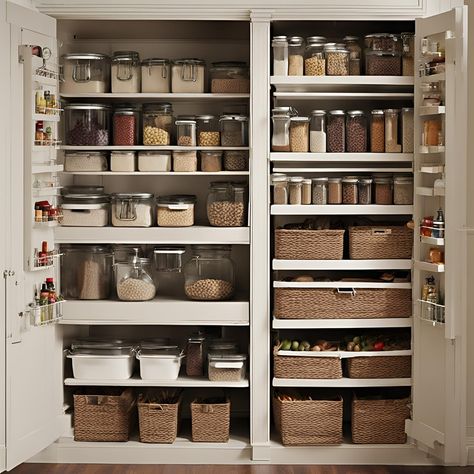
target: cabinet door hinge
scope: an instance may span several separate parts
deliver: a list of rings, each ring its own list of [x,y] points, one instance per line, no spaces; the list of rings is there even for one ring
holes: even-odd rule
[[[11,270],[4,270],[3,272],[3,276],[5,280],[8,276],[9,277],[15,276],[15,271]]]

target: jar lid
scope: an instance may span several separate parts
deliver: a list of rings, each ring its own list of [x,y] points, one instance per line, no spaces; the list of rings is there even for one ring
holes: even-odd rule
[[[232,120],[244,122],[248,121],[248,117],[244,115],[238,114],[228,114],[224,115],[221,115],[219,119],[221,121]]]
[[[153,198],[153,194],[149,193],[115,193],[111,195],[112,200],[124,200],[128,199],[141,200],[146,200],[152,198]]]
[[[120,150],[113,150],[111,153],[111,157],[115,155],[130,155],[135,156],[135,152],[134,151]]]
[[[175,123],[175,125],[179,126],[180,125],[195,125],[196,123],[196,121],[194,120],[176,120]]]
[[[384,115],[384,110],[380,109],[375,109],[371,111],[371,114],[374,115]]]
[[[342,178],[338,177],[330,177],[329,179],[328,177],[328,182],[331,183],[340,183],[342,182]]]
[[[362,184],[371,184],[373,183],[373,179],[371,178],[367,178],[363,177],[365,178],[359,178],[359,183]]]
[[[297,36],[292,36],[288,38],[289,46],[300,46],[302,45],[304,40],[303,37]]]
[[[149,348],[160,347],[173,348],[177,348],[178,346],[170,344],[170,339],[167,337],[161,337],[159,338],[152,338],[141,340],[138,345],[141,348]]]
[[[350,184],[354,183],[358,183],[359,179],[358,177],[351,176],[347,176],[342,178],[342,183],[350,183]]]
[[[326,115],[326,111],[324,110],[313,110],[312,112],[311,110],[311,115],[320,116]]]
[[[164,204],[192,204],[196,203],[197,199],[196,195],[164,195],[162,196],[158,196],[156,199],[157,203]]]
[[[274,183],[278,182],[278,183],[282,182],[286,182],[288,181],[288,177],[284,174],[273,174],[271,177],[272,182]]]
[[[236,191],[244,191],[246,190],[248,186],[247,183],[241,182],[231,182],[230,184],[233,190]]]
[[[206,339],[204,335],[198,334],[194,334],[188,337],[188,342],[191,343],[201,343]]]
[[[414,108],[408,107],[404,107],[403,109],[402,107],[402,112],[413,112],[414,110]]]
[[[178,59],[173,61],[173,64],[178,65],[183,65],[187,64],[192,65],[205,65],[205,61],[201,59],[193,58],[185,58],[181,59]]]
[[[182,350],[175,346],[165,346],[161,347],[160,346],[153,348],[140,348],[136,355],[137,359],[144,358],[167,359],[179,360],[184,357]]]
[[[64,109],[79,110],[104,110],[108,111],[111,110],[111,107],[107,105],[101,104],[83,104],[76,103],[74,104],[68,104],[64,106]]]
[[[272,39],[272,43],[282,43],[287,42],[288,38],[287,36],[282,35],[280,36],[274,36]]]
[[[66,186],[60,190],[62,195],[69,194],[104,194],[104,186],[90,186],[74,185]],[[79,153],[86,153],[88,154],[93,153],[97,153],[106,154],[106,152],[74,152],[74,154]]]
[[[401,57],[401,53],[399,52],[393,52],[374,50],[366,50],[366,55],[384,57]]]
[[[408,37],[415,36],[415,32],[404,32],[400,33],[400,35],[403,39],[403,37]]]
[[[334,115],[338,116],[345,115],[345,111],[343,110],[332,110],[328,112],[330,115]]]
[[[366,114],[361,110],[350,110],[352,111],[347,111],[347,114],[351,116],[362,116]]]
[[[138,52],[134,51],[117,51],[113,53],[112,60],[113,62],[122,61],[140,61],[139,54]]]
[[[326,37],[322,36],[311,36],[306,38],[306,42],[309,44],[322,44],[326,43],[327,39]]]
[[[63,248],[69,252],[88,253],[95,253],[110,256],[114,255],[111,248],[109,245],[95,245],[73,244],[70,245],[62,245],[62,249]]]
[[[69,53],[61,56],[64,59],[68,60],[72,59],[81,60],[106,60],[110,58],[107,55],[99,53]]]
[[[236,354],[216,353],[209,353],[208,357],[209,361],[218,361],[222,362],[225,361],[237,362],[246,361],[247,359],[247,355],[245,354]]]
[[[290,121],[295,122],[308,122],[310,121],[309,117],[301,116],[295,116],[297,117],[292,117],[291,116]]]
[[[70,204],[77,203],[75,204],[84,203],[96,204],[107,203],[110,201],[109,196],[105,194],[66,194],[62,196],[64,204]]]
[[[394,179],[394,183],[403,184],[408,184],[413,183],[413,177],[407,176],[394,176],[393,181]]]
[[[330,52],[340,52],[349,53],[344,44],[337,44],[339,43],[333,44],[328,43],[324,46],[324,50]]]
[[[238,345],[237,343],[233,341],[223,340],[215,340],[210,342],[209,347],[209,352],[214,351],[236,350],[235,351],[236,354],[238,350]]]
[[[172,152],[168,150],[161,150],[155,149],[157,150],[151,150],[139,151],[138,154],[139,158],[141,156],[163,156],[161,155],[169,156],[173,153]]]
[[[310,178],[304,178],[303,180],[303,184],[307,184],[311,185],[312,181],[312,179]]]
[[[376,39],[381,38],[387,38],[398,39],[400,35],[388,33],[372,33],[374,34],[369,34],[364,36],[365,39],[369,39],[376,38]]]
[[[393,182],[391,177],[374,177],[374,182],[377,184],[385,184]]]
[[[143,60],[142,60],[141,64],[145,66],[162,65],[169,65],[171,61],[169,59],[159,58],[148,58]]]
[[[129,106],[125,107],[126,106],[122,107],[116,107],[114,110],[114,114],[127,115],[133,115],[140,111],[141,109],[138,107]]]
[[[304,178],[302,177],[290,177],[289,180],[290,183],[302,183]]]
[[[400,109],[386,109],[385,108],[384,113],[393,114],[398,113],[396,114],[400,113]]]
[[[345,36],[343,39],[343,41],[359,41],[360,38],[357,36]]]
[[[144,110],[147,112],[159,111],[162,112],[172,112],[172,104],[170,103],[158,103],[154,104],[148,104],[144,105]]]
[[[312,178],[312,182],[323,183],[328,182],[329,178],[325,177],[315,177],[317,178]]]
[[[196,121],[208,121],[216,119],[216,116],[212,115],[196,115],[195,118]]]
[[[154,254],[174,254],[181,255],[185,253],[185,247],[183,246],[167,246],[163,245],[161,246],[155,246],[154,250],[153,251]]]

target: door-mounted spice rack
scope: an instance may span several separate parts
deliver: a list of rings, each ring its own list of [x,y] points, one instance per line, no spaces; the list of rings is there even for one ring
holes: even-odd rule
[[[30,324],[37,327],[49,325],[54,324],[58,322],[63,318],[62,309],[62,305],[67,300],[63,300],[43,305],[36,306],[35,303],[31,303],[26,312],[30,315]]]

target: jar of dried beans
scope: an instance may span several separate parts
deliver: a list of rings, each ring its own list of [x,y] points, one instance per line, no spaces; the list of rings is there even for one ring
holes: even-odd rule
[[[345,152],[345,112],[342,110],[333,110],[328,112],[327,129],[327,151],[335,153],[341,153]]]
[[[380,205],[393,205],[393,181],[391,177],[377,177],[374,179],[375,183],[375,204]]]
[[[327,75],[332,76],[345,76],[349,75],[349,51],[343,46],[336,45],[334,46],[330,45],[326,45],[324,49],[325,56],[326,60],[326,71]]]
[[[328,204],[342,204],[343,199],[342,186],[342,179],[338,177],[328,178]]]
[[[342,184],[343,204],[358,204],[358,177],[344,177],[342,180]]]
[[[309,123],[310,121],[308,117],[292,117],[290,120],[290,146],[291,152],[309,152]]]
[[[247,225],[247,204],[248,200],[247,195],[247,185],[244,183],[230,182],[210,182],[209,192],[207,200],[207,216],[211,226],[222,227],[239,227]]]
[[[394,193],[393,201],[395,205],[413,205],[413,178],[408,176],[394,176],[393,194]]]
[[[173,112],[171,104],[167,103],[163,103],[161,104],[154,104],[147,106],[145,106],[143,114],[143,145],[170,145],[174,121],[173,118]]]
[[[218,121],[216,117],[212,115],[199,115],[195,117],[197,130],[197,140],[198,146],[211,147],[215,147],[220,146],[220,136],[219,125]]]
[[[138,108],[126,107],[115,109],[113,116],[113,145],[118,146],[133,146],[138,144],[139,138],[139,128],[140,112]]]
[[[204,373],[204,366],[205,358],[204,347],[205,339],[204,335],[199,333],[195,334],[188,338],[186,348],[186,376],[202,376]]]
[[[373,178],[360,178],[358,182],[358,203],[362,205],[368,205],[372,204],[372,188]]]
[[[385,149],[385,124],[384,111],[379,109],[371,111],[370,139],[370,151],[373,153],[384,153]]]
[[[367,151],[367,121],[364,112],[360,110],[347,111],[346,122],[346,151],[352,153],[359,153]]]
[[[326,38],[321,36],[313,36],[306,39],[307,44],[304,56],[304,74],[308,76],[321,76],[326,74],[326,61],[324,53],[324,45],[326,41]]]

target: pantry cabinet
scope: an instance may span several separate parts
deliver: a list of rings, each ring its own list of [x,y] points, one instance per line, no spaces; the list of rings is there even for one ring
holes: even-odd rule
[[[468,316],[468,190],[467,111],[468,79],[468,7],[452,2],[419,1],[354,3],[341,0],[330,6],[303,1],[289,8],[286,2],[266,0],[233,7],[211,0],[203,4],[190,1],[164,8],[154,2],[69,2],[37,0],[35,10],[6,2],[10,77],[1,79],[4,90],[9,90],[9,123],[3,123],[6,164],[2,188],[5,205],[0,211],[6,230],[0,233],[5,285],[0,288],[0,303],[6,306],[6,325],[0,339],[6,346],[6,377],[0,380],[0,422],[5,413],[6,439],[0,438],[0,466],[10,470],[23,461],[118,463],[237,463],[466,464],[469,455],[466,441]],[[248,139],[219,146],[168,142],[161,149],[169,153],[248,152],[248,169],[170,172],[168,165],[157,171],[106,170],[86,171],[62,167],[65,153],[155,152],[155,142],[138,145],[86,144],[71,142],[61,109],[47,116],[35,110],[35,90],[45,88],[60,96],[59,57],[68,53],[111,55],[122,50],[138,51],[141,57],[202,58],[208,63],[219,61],[242,61],[250,65],[250,92],[226,93],[194,92],[70,91],[61,94],[62,105],[96,103],[123,107],[170,102],[183,127],[193,126],[188,115],[220,115],[233,127],[248,127]],[[135,246],[180,245],[189,254],[191,245],[227,246],[235,266],[235,296],[225,301],[194,301],[185,298],[183,288],[171,285],[170,294],[139,302],[101,299],[60,301],[51,306],[48,318],[30,306],[36,285],[48,277],[60,278],[61,253],[75,244],[102,246],[121,245]],[[149,387],[181,388],[193,398],[224,391],[232,400],[230,442],[193,444],[186,435],[169,444],[144,444],[133,438],[124,443],[74,442],[72,427],[73,392],[87,387],[122,387],[144,390]],[[88,336],[138,339],[165,335],[182,343],[198,328],[239,342],[241,349],[248,348],[247,375],[236,383],[181,376],[172,382],[143,380],[136,375],[126,381],[97,381],[72,377],[70,361],[63,355],[73,339]],[[411,394],[410,417],[406,422],[407,444],[354,444],[347,439],[335,446],[286,446],[281,443],[272,418],[272,393],[290,388],[337,392],[345,397],[361,388],[375,394],[383,387],[401,388]],[[335,21],[340,29],[368,35],[384,25],[391,31],[415,31],[415,66],[422,63],[423,38],[433,38],[446,52],[446,71],[429,76],[394,76],[276,76],[273,69],[272,36],[295,34],[331,34]],[[411,350],[412,376],[393,379],[375,378],[297,379],[273,373],[273,338],[296,338],[325,331],[332,334],[373,328],[411,331]],[[312,150],[272,151],[272,107],[295,107],[307,116],[314,109],[352,109],[358,104],[367,109],[414,106],[414,152],[380,153],[359,152],[358,143],[346,153],[316,153]],[[104,186],[107,193],[193,194],[195,225],[142,226],[69,226],[35,221],[34,203],[41,199],[58,202],[63,185]],[[291,254],[299,251],[309,255],[311,248],[287,248],[288,254],[275,253],[285,236],[274,236],[275,229],[286,224],[330,216],[345,220],[364,216],[394,223],[401,216],[415,221],[413,258],[345,259],[312,259]],[[385,319],[301,319],[285,316],[288,306],[277,306],[276,296],[297,288],[339,293],[340,289],[335,281],[299,282],[288,281],[299,273],[329,276],[386,271],[411,273],[411,280],[386,285],[394,292],[413,291],[410,312]],[[414,177],[414,203],[328,203],[289,204],[272,202],[271,173],[306,177],[400,172]],[[213,226],[208,225],[206,203],[210,187],[215,194],[211,204],[220,204],[214,180],[240,182],[224,188],[243,195],[242,206],[248,205],[248,218],[230,223],[220,215]],[[425,302],[421,302],[424,279],[435,272],[444,294],[443,318],[426,321]],[[418,225],[425,216],[436,211],[442,205],[446,218],[445,239],[424,236]],[[442,82],[446,105],[428,109],[422,102],[423,83]],[[422,142],[426,119],[441,116],[445,142],[434,147]],[[35,250],[44,241],[55,251],[47,265],[38,267]],[[445,266],[436,266],[426,260],[432,244],[445,251]],[[376,290],[386,284],[360,282],[351,292]],[[442,167],[445,184],[442,194],[435,194],[433,183]],[[35,136],[38,121],[48,123],[51,135]],[[172,212],[189,201],[162,201]],[[48,52],[44,60],[30,53],[35,45]],[[46,189],[37,189],[37,181],[52,178]],[[334,252],[341,236],[332,236]]]

